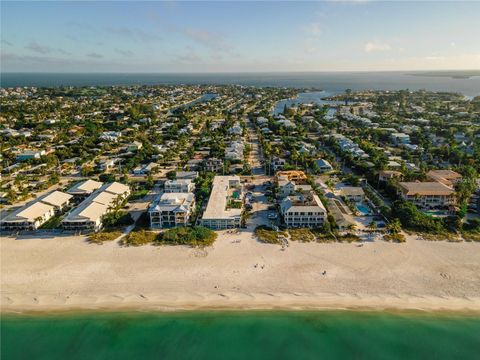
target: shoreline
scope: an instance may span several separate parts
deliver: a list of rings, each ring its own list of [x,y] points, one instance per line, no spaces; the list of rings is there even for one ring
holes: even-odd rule
[[[204,303],[191,299],[172,303],[169,299],[149,301],[104,301],[111,296],[100,299],[100,303],[88,303],[91,297],[80,299],[78,303],[58,305],[47,304],[13,305],[1,305],[0,314],[20,315],[39,314],[115,313],[126,312],[139,313],[173,313],[196,312],[239,312],[262,311],[287,312],[332,311],[375,312],[402,313],[407,312],[424,313],[480,315],[480,298],[473,299],[414,296],[409,297],[388,295],[375,297],[341,296],[333,294],[324,294],[325,297],[319,296],[304,296],[297,294],[284,294],[269,301],[262,299],[246,302],[242,300],[222,300],[223,294],[204,294],[209,297],[208,302]],[[251,294],[251,296],[272,297],[266,294]],[[211,299],[216,295],[219,299]]]

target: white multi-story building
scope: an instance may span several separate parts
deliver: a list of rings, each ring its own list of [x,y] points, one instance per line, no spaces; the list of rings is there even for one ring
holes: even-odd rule
[[[167,193],[188,193],[193,192],[195,186],[192,180],[190,179],[176,179],[174,180],[169,180],[165,181],[164,186],[164,192]]]
[[[327,210],[319,198],[313,191],[305,195],[287,196],[280,204],[280,210],[287,227],[300,228],[318,228],[322,227],[327,217]]]
[[[165,193],[158,197],[157,197],[150,207],[148,211],[150,219],[150,226],[153,228],[162,228],[186,226],[190,220],[190,216],[193,210],[195,202],[195,198],[193,193]]]
[[[216,176],[213,181],[213,185],[210,197],[205,211],[202,218],[201,223],[204,226],[216,230],[239,227],[240,226],[243,203],[242,198],[242,187],[239,176]]]

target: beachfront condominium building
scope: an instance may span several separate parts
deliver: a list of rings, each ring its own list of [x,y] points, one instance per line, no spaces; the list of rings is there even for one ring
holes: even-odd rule
[[[193,192],[195,186],[192,180],[190,179],[176,179],[174,180],[169,180],[165,181],[164,188],[164,192],[167,193],[188,193]]]
[[[15,210],[0,220],[0,229],[7,231],[36,230],[51,218],[66,208],[70,202],[71,195],[58,191],[53,191]]]
[[[116,182],[105,184],[80,203],[80,205],[67,214],[67,215],[62,221],[62,225],[65,230],[69,230],[80,231],[84,230],[91,231],[99,231],[102,227],[102,217],[115,208],[119,207],[122,203],[130,194],[129,186]]]
[[[243,203],[242,187],[239,176],[215,176],[210,197],[202,218],[201,223],[204,226],[216,230],[239,227],[240,226]]]
[[[80,201],[84,199],[90,195],[96,190],[100,188],[103,184],[104,183],[100,182],[94,180],[88,179],[89,180],[82,181],[75,184],[66,191],[68,194],[73,195],[76,200]]]
[[[322,227],[327,217],[327,210],[317,195],[313,191],[307,194],[289,196],[283,199],[280,205],[280,211],[286,226],[292,228],[318,228]]]
[[[157,197],[148,210],[150,221],[150,226],[153,228],[164,228],[186,226],[190,220],[190,216],[194,208],[195,200],[193,193],[165,193]]]
[[[447,208],[456,204],[455,192],[452,188],[447,186],[440,182],[400,182],[398,185],[398,194],[404,201],[408,201],[414,203],[418,207],[422,209],[426,209]]]
[[[462,180],[462,175],[454,171],[450,170],[431,170],[426,174],[427,180],[432,181],[439,182],[449,187],[453,188],[456,184]]]

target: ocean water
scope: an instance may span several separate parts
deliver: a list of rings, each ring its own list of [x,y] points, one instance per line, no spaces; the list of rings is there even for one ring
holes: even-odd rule
[[[1,360],[34,359],[38,360],[67,359],[110,359],[114,360],[129,359],[193,360],[198,359],[245,359],[249,360],[316,359],[478,359],[480,352],[480,315],[450,314],[366,312],[336,311],[328,312],[209,312],[151,313],[96,313],[53,315],[3,315],[1,323]]]
[[[376,89],[392,90],[407,89],[415,90],[420,89],[435,91],[450,91],[459,92],[468,96],[480,95],[480,76],[475,76],[468,78],[454,78],[446,76],[414,76],[405,72],[327,72],[305,73],[214,73],[210,74],[186,73],[177,74],[171,73],[89,73],[78,74],[70,73],[0,73],[0,87],[35,86],[41,87],[74,86],[148,85],[167,84],[173,85],[182,84],[233,84],[251,86],[263,86],[309,88],[323,89],[335,93],[349,88],[353,90]]]

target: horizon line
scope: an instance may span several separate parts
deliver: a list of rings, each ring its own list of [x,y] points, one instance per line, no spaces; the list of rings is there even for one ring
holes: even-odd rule
[[[396,70],[339,70],[317,71],[217,71],[208,72],[182,71],[177,72],[173,71],[156,72],[156,71],[149,72],[141,71],[143,72],[133,71],[91,71],[87,72],[83,71],[10,71],[0,71],[0,74],[199,74],[204,75],[227,74],[292,74],[299,73],[297,74],[326,73],[371,73],[416,72],[466,72],[464,71],[480,72],[480,69],[436,69],[410,70],[406,69]]]

